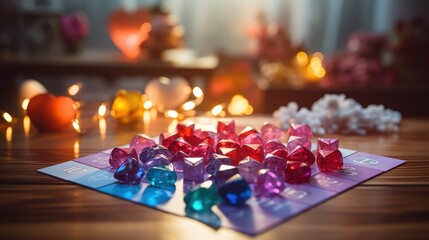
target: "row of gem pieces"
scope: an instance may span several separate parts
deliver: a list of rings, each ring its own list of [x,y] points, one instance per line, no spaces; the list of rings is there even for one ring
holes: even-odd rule
[[[257,196],[271,196],[276,195],[283,191],[285,187],[284,181],[294,184],[307,182],[311,175],[311,167],[316,158],[310,150],[312,133],[308,125],[292,125],[287,135],[287,145],[283,145],[280,141],[284,136],[284,131],[269,123],[263,125],[260,132],[252,128],[247,127],[237,135],[235,131],[235,121],[226,124],[220,121],[217,127],[217,133],[193,129],[195,125],[188,125],[178,124],[176,133],[167,137],[161,133],[159,145],[146,135],[137,135],[132,138],[129,149],[116,148],[112,150],[109,162],[112,168],[118,168],[113,176],[121,182],[128,184],[138,184],[146,174],[146,179],[151,185],[163,188],[173,187],[177,179],[177,172],[183,172],[184,181],[198,183],[204,182],[206,173],[210,174],[210,181],[204,183],[186,195],[185,201],[192,210],[201,211],[198,206],[207,206],[201,203],[206,197],[216,195],[211,191],[216,191],[225,202],[234,205],[242,205],[253,193],[248,183],[254,183],[253,190]],[[342,158],[337,139],[319,139],[317,143],[317,164],[322,171],[332,171],[342,168]],[[211,203],[217,201],[205,200]]]

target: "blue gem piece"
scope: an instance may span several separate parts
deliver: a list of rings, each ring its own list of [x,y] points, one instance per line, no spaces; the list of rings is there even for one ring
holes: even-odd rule
[[[237,206],[241,206],[245,204],[246,200],[248,200],[252,195],[252,191],[250,188],[248,183],[238,174],[236,174],[225,182],[218,190],[218,191],[224,202],[230,205]]]
[[[114,178],[118,180],[123,183],[132,185],[139,184],[145,173],[142,167],[138,162],[138,161],[132,158],[132,157],[128,157],[123,163],[116,171],[114,174]]]
[[[238,169],[236,167],[229,165],[221,165],[215,177],[213,178],[217,181],[218,185],[219,183],[223,183],[233,176],[239,173]]]
[[[171,171],[167,169],[158,167],[154,167],[150,169],[149,170],[146,175],[146,180],[153,186],[161,188],[171,188],[175,183],[177,179],[177,175],[175,171]]]
[[[143,170],[145,171],[149,171],[152,167],[164,167],[170,164],[170,162],[168,158],[165,155],[161,154],[160,155],[156,155],[145,162],[144,162],[143,166]]]
[[[187,193],[184,198],[184,202],[186,203],[186,208],[198,212],[211,212],[211,208],[215,205],[221,200],[218,193],[216,188],[213,182],[209,180],[203,183],[197,187]]]
[[[232,159],[226,156],[219,154],[213,153],[215,154],[212,154],[209,160],[209,163],[206,168],[207,173],[213,176],[216,176],[217,172],[218,172],[219,168],[222,164],[227,165],[232,165],[233,162]]]

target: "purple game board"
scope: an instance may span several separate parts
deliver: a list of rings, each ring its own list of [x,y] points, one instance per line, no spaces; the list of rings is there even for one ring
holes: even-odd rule
[[[113,172],[108,162],[111,149],[38,170],[40,172],[90,188],[100,192],[118,197],[122,199],[134,202],[181,216],[188,216],[215,227],[227,227],[251,235],[255,235],[283,222],[314,206],[323,202],[373,177],[404,163],[405,161],[344,149],[340,149],[344,158],[344,166],[342,170],[330,173],[321,173],[316,166],[312,168],[313,174],[309,183],[287,186],[280,196],[268,198],[257,198],[253,197],[247,201],[245,206],[239,208],[222,204],[215,206],[212,214],[198,214],[186,212],[183,199],[186,190],[192,187],[185,184],[180,173],[175,189],[162,189],[151,186],[144,181],[139,185],[127,185],[118,183],[113,177]]]

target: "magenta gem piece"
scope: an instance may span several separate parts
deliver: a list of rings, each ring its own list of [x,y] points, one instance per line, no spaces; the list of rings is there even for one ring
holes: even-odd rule
[[[288,160],[285,172],[285,181],[292,184],[298,184],[308,182],[310,178],[311,174],[311,168],[305,163],[303,162],[289,161]]]
[[[245,139],[248,135],[253,134],[259,134],[259,132],[255,129],[249,126],[248,126],[240,132],[238,136],[239,142],[243,141],[243,139]]]
[[[286,146],[288,151],[288,152],[292,152],[297,146],[302,146],[308,149],[309,150],[311,150],[311,143],[310,139],[302,137],[296,136],[291,136],[288,141]]]
[[[259,170],[263,168],[263,165],[259,162],[249,157],[247,157],[242,160],[239,163],[237,167],[240,174],[248,183],[252,183],[255,182],[258,175]]]
[[[184,181],[189,182],[195,182],[199,183],[204,181],[205,168],[204,167],[204,159],[201,157],[186,157],[184,160],[183,177]]]
[[[174,170],[177,172],[183,172],[184,164],[184,158],[187,157],[188,157],[188,155],[182,151],[178,150],[173,156],[171,160],[171,162],[173,165]]]
[[[187,154],[189,154],[192,150],[192,146],[181,137],[172,142],[168,148],[169,151],[173,154],[180,150],[181,151]]]
[[[280,148],[280,149],[275,150],[272,152],[270,153],[273,155],[281,158],[285,160],[285,161],[288,160],[288,153],[286,149],[284,149]]]
[[[278,195],[285,189],[285,185],[282,179],[273,172],[271,170],[265,169],[261,169],[258,174],[254,187],[254,191],[256,196],[261,196],[270,197]]]
[[[195,126],[195,124],[186,124],[180,123],[176,125],[177,133],[180,137],[185,138],[189,137],[193,134]]]
[[[279,149],[284,149],[286,152],[286,146],[278,140],[277,139],[273,139],[268,141],[264,144],[264,153],[266,154],[271,153],[276,150]]]
[[[241,140],[240,144],[255,144],[262,145],[264,144],[264,140],[262,138],[260,134],[253,133],[248,135],[243,139]]]
[[[313,153],[309,150],[306,148],[302,146],[298,146],[290,152],[287,159],[288,161],[292,161],[303,162],[310,166],[315,162],[315,157]]]
[[[241,148],[241,159],[243,159],[246,157],[250,157],[260,162],[262,162],[264,159],[264,154],[262,145],[254,144],[243,144]]]
[[[319,152],[320,150],[334,152],[332,151],[339,150],[339,140],[337,139],[319,138],[317,141],[317,147],[316,152]]]
[[[205,166],[206,166],[209,164],[211,155],[215,152],[214,151],[213,148],[209,145],[205,143],[201,143],[193,148],[189,155],[189,157],[203,157]]]
[[[280,157],[270,154],[268,154],[265,158],[263,162],[264,168],[269,169],[275,173],[276,173],[276,175],[283,179],[285,174],[286,164],[286,160]]]
[[[340,151],[338,150],[332,151],[334,152],[328,151],[324,151],[322,150],[317,153],[317,164],[319,168],[322,172],[328,172],[341,169],[343,165],[343,157]]]
[[[146,135],[144,134],[140,134],[136,135],[132,138],[130,143],[130,147],[133,148],[139,153],[146,147],[151,147],[157,144],[156,143],[156,142]]]
[[[125,184],[139,184],[144,175],[145,172],[142,167],[138,162],[138,161],[132,158],[133,157],[128,157],[122,164],[115,172],[114,174],[114,178]]]
[[[284,134],[283,130],[276,126],[270,123],[264,123],[264,124],[261,128],[261,135],[264,141],[266,142],[273,139],[281,139],[284,135]]]
[[[288,134],[290,136],[297,136],[306,138],[311,139],[313,135],[310,126],[306,124],[298,124],[292,123],[290,126]]]
[[[168,148],[173,141],[180,137],[177,133],[169,135],[164,134],[166,133],[161,133],[159,139],[159,143],[166,148]]]
[[[218,137],[216,133],[211,131],[203,131],[199,129],[195,131],[194,130],[194,135],[198,137],[200,139],[205,142],[213,148],[215,148],[216,145],[218,141]]]
[[[112,168],[117,168],[122,165],[125,160],[129,157],[133,157],[136,160],[138,160],[138,158],[135,150],[133,149],[132,148],[130,153],[127,153],[124,149],[118,148],[114,148],[111,152],[109,159],[109,163]]]

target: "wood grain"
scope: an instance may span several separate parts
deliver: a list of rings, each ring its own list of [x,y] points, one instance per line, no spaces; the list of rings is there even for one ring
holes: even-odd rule
[[[216,230],[191,219],[176,216],[129,202],[42,174],[35,172],[40,168],[70,160],[78,156],[84,156],[116,146],[127,144],[134,134],[144,132],[155,137],[166,130],[171,121],[161,118],[149,128],[140,123],[133,125],[117,125],[112,119],[108,119],[108,129],[105,137],[101,138],[97,128],[83,136],[79,136],[71,129],[49,134],[39,133],[33,128],[27,137],[19,122],[12,126],[13,132],[11,142],[6,141],[5,133],[7,128],[4,124],[0,126],[0,236],[5,239],[154,239],[249,239],[250,237],[225,228]],[[404,119],[398,134],[388,135],[350,136],[330,135],[339,138],[342,147],[369,153],[403,159],[407,163],[389,172],[380,175],[254,238],[259,239],[384,239],[425,239],[429,233],[429,164],[429,119]],[[265,121],[274,122],[269,116],[254,116],[245,118],[237,118],[237,124],[242,128],[247,125],[258,127]],[[78,151],[74,150],[75,142],[79,142]]]

